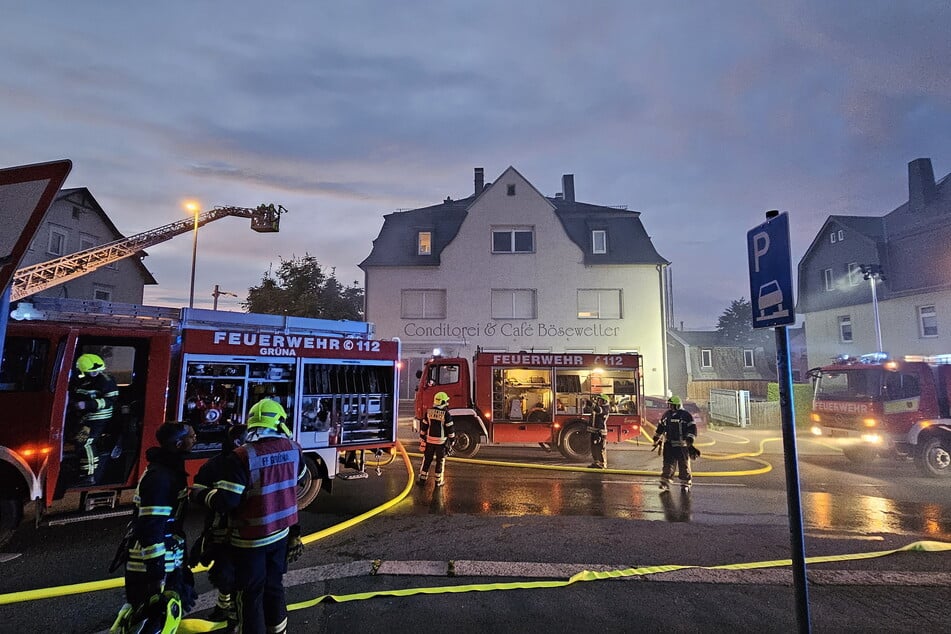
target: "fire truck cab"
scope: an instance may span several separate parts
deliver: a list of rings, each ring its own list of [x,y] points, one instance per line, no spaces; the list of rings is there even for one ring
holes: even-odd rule
[[[889,360],[882,354],[877,353],[857,358],[841,357],[833,364],[809,371],[816,381],[811,415],[812,433],[834,443],[853,462],[869,462],[881,454],[913,457],[921,473],[931,477],[951,477],[951,415],[949,411],[949,395],[951,391],[951,354],[928,357],[907,357],[902,361]]]
[[[298,490],[299,506],[306,507],[333,478],[365,478],[363,452],[392,448],[396,442],[399,342],[372,340],[373,325],[369,323],[55,299],[38,298],[31,317],[40,319],[9,322],[0,374],[0,411],[5,422],[0,428],[0,543],[8,539],[23,517],[25,504],[35,502],[37,524],[43,516],[64,513],[89,516],[112,513],[129,498],[147,464],[144,452],[155,443],[155,430],[167,420],[188,422],[196,431],[197,443],[186,464],[193,475],[205,460],[219,452],[231,426],[243,423],[251,406],[265,396],[281,403],[289,415],[288,427],[304,451],[309,476]],[[75,360],[85,352],[101,356],[120,391],[108,429],[94,442],[105,469],[92,487],[78,485],[78,450],[74,438],[82,414],[70,406],[70,388],[76,377]]]
[[[547,448],[557,448],[568,460],[581,461],[590,458],[590,437],[591,407],[594,397],[603,396],[608,402],[608,442],[616,443],[636,439],[640,436],[643,411],[642,358],[636,354],[601,355],[574,353],[500,353],[479,351],[474,355],[471,367],[465,358],[433,356],[416,375],[420,379],[415,398],[414,429],[418,431],[420,422],[439,391],[449,394],[456,438],[454,446],[456,455],[473,457],[483,443],[537,443]]]

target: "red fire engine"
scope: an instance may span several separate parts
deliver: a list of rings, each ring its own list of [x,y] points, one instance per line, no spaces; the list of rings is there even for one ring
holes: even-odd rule
[[[19,305],[20,315],[31,313],[32,321],[9,322],[0,377],[0,408],[7,422],[0,427],[0,541],[5,541],[22,519],[25,505],[33,500],[37,516],[75,510],[80,515],[117,514],[116,507],[135,486],[146,465],[145,450],[155,444],[155,430],[166,420],[183,420],[194,426],[198,439],[187,468],[193,474],[204,460],[218,452],[230,426],[243,422],[250,407],[264,396],[280,402],[288,412],[292,434],[304,450],[310,477],[298,492],[301,507],[312,503],[323,483],[329,486],[344,461],[339,477],[365,477],[363,451],[393,447],[396,437],[400,343],[373,339],[373,325],[368,323],[55,299],[38,298],[32,306]],[[69,406],[69,388],[79,354],[99,354],[120,389],[111,428],[98,441],[101,449],[115,448],[101,484],[91,487],[76,487],[74,432],[76,414]]]
[[[474,374],[470,375],[470,367],[466,359],[433,356],[417,374],[420,380],[415,399],[414,429],[419,430],[419,423],[437,392],[443,391],[449,395],[456,437],[455,454],[467,457],[475,456],[481,443],[535,443],[557,448],[568,459],[579,461],[590,458],[590,406],[595,396],[604,396],[609,402],[608,441],[615,443],[638,438],[641,429],[643,396],[642,377],[642,356],[635,354],[600,355],[575,353],[500,353],[479,351],[473,357]]]
[[[880,353],[857,358],[840,358],[834,364],[809,371],[816,381],[811,417],[813,434],[829,440],[841,448],[846,457],[855,462],[867,462],[886,454],[912,457],[923,474],[933,477],[951,477],[951,416],[949,412],[949,395],[951,391],[951,354],[932,357],[907,357],[901,361],[889,361]]]

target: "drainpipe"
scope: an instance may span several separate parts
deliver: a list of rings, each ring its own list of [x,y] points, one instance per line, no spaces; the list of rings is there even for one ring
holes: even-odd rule
[[[661,300],[660,305],[661,340],[662,344],[661,351],[662,358],[663,384],[663,394],[667,396],[669,389],[668,371],[667,358],[667,317],[666,313],[667,299],[667,290],[665,280],[666,265],[655,265],[658,275]]]

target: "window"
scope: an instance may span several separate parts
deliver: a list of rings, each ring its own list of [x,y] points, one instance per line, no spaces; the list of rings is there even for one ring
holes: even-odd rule
[[[917,376],[912,374],[904,374],[897,372],[885,372],[884,381],[884,393],[883,397],[885,401],[912,399],[921,395],[920,385]]]
[[[837,237],[839,242],[845,241],[844,240],[844,230],[838,230],[837,233]]]
[[[72,218],[75,219],[79,219],[82,212],[81,208],[77,206],[72,206]]]
[[[65,255],[67,242],[68,233],[62,229],[51,227],[50,230],[47,252],[52,255],[60,256]]]
[[[515,184],[507,184],[506,188],[507,196],[515,196],[516,192],[516,188]]]
[[[855,286],[861,283],[864,278],[861,265],[857,263],[848,263],[848,277],[850,286]]]
[[[534,239],[533,228],[524,228],[498,229],[492,229],[492,253],[530,253],[534,252]]]
[[[938,337],[938,329],[936,309],[934,305],[918,307],[918,315],[921,337]]]
[[[621,289],[579,289],[577,293],[577,318],[582,319],[621,319]]]
[[[840,341],[846,343],[853,341],[852,324],[850,316],[838,316],[839,337]]]
[[[830,235],[830,242],[834,245],[837,241],[837,235],[835,231],[833,231]]]
[[[93,299],[101,301],[107,301],[107,302],[112,300],[112,290],[108,287],[96,285],[93,290]]]
[[[745,368],[750,368],[754,367],[754,350],[750,349],[743,349],[744,365]]]
[[[444,319],[446,315],[446,291],[442,289],[404,289],[401,293],[401,318],[407,319],[411,318],[424,319]]]
[[[444,365],[434,365],[430,366],[428,371],[427,382],[429,386],[448,385],[458,383],[460,374],[459,369],[459,365],[455,364],[448,364]]]
[[[491,294],[491,315],[493,319],[534,319],[536,315],[536,291],[532,289],[492,289]]]
[[[87,234],[81,233],[79,237],[79,249],[80,251],[92,248],[97,245],[98,241],[95,237]]]
[[[0,392],[12,391],[17,392],[38,392],[44,388],[44,380],[50,347],[49,340],[24,337],[11,336],[6,339],[2,362],[0,362]]]
[[[431,255],[432,243],[432,235],[430,231],[420,231],[418,234],[417,251],[418,255]]]
[[[833,291],[833,277],[831,268],[823,269],[823,273],[824,291]]]
[[[701,368],[712,368],[712,349],[701,349]]]
[[[592,230],[592,252],[596,254],[604,254],[607,252],[606,243],[606,230]]]

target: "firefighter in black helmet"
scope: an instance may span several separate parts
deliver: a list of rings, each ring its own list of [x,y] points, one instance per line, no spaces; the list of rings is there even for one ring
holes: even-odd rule
[[[655,449],[662,444],[663,465],[659,487],[662,492],[668,491],[673,477],[674,467],[678,466],[678,476],[683,491],[688,492],[692,482],[691,459],[699,457],[700,453],[693,445],[697,435],[697,427],[690,413],[681,407],[682,402],[679,396],[673,395],[668,400],[668,407],[657,427],[653,438]]]

